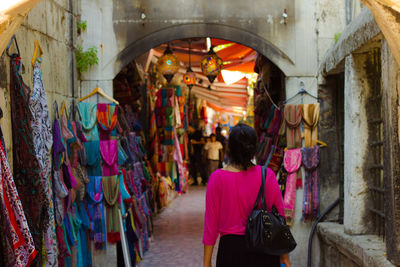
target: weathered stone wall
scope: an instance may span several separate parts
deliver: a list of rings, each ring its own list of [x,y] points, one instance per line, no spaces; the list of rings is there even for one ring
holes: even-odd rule
[[[68,108],[72,98],[72,89],[77,96],[77,84],[75,71],[72,71],[71,64],[73,58],[73,54],[71,50],[71,40],[77,40],[76,31],[76,16],[80,11],[80,5],[79,1],[65,0],[43,0],[35,7],[31,11],[15,34],[17,39],[23,63],[25,67],[25,72],[23,75],[24,82],[30,87],[32,87],[32,74],[33,68],[31,62],[34,50],[34,40],[38,40],[43,50],[42,62],[43,82],[50,111],[51,120],[54,120],[53,102],[57,101],[60,107],[61,101],[65,100]],[[12,134],[9,95],[10,67],[9,58],[4,51],[0,59],[0,106],[2,107],[4,115],[1,125],[3,129],[9,160],[12,161]],[[10,52],[15,52],[15,46],[11,45]],[[73,39],[70,38],[73,33]]]
[[[384,243],[381,238],[374,235],[352,235],[346,234],[343,225],[335,223],[320,223],[318,227],[317,232],[321,246],[321,260],[320,267],[355,267],[359,266],[372,267],[393,267],[395,266],[388,261],[384,253],[385,249]]]

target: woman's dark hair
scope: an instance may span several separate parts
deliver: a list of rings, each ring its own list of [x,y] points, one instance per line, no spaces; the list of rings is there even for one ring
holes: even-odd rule
[[[231,164],[239,166],[246,169],[252,165],[251,161],[256,153],[257,141],[257,135],[255,130],[251,127],[245,124],[239,123],[231,129],[229,136],[228,142],[228,146],[229,150],[228,154]]]

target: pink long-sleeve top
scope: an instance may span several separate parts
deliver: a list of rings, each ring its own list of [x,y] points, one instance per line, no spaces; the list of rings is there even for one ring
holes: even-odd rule
[[[261,183],[261,166],[255,166],[245,171],[239,172],[233,172],[219,169],[210,176],[206,193],[206,205],[203,244],[208,245],[214,245],[219,235],[223,236],[229,234],[240,235],[244,235],[248,217],[254,205]],[[284,217],[284,208],[280,189],[275,174],[271,169],[267,169],[265,188],[265,198],[267,209],[270,213],[274,205],[280,214]]]

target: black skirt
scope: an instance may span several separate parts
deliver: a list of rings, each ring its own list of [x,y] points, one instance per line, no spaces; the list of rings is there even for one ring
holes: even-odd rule
[[[280,267],[280,257],[276,256],[254,253],[248,251],[246,247],[245,242],[244,235],[223,235],[220,239],[217,257],[217,261],[216,266],[219,267]]]

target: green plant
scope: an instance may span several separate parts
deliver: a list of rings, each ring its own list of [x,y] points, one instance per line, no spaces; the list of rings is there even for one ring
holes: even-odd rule
[[[97,57],[98,50],[96,46],[90,47],[88,50],[84,51],[81,45],[78,45],[75,51],[77,69],[78,71],[79,78],[80,80],[81,76],[82,73],[87,71],[91,66],[98,64],[98,55]]]
[[[79,34],[84,31],[86,30],[87,26],[87,25],[86,21],[79,21],[81,22],[77,22],[77,26],[78,34]]]
[[[335,43],[337,43],[341,35],[341,33],[339,32],[334,34]]]

